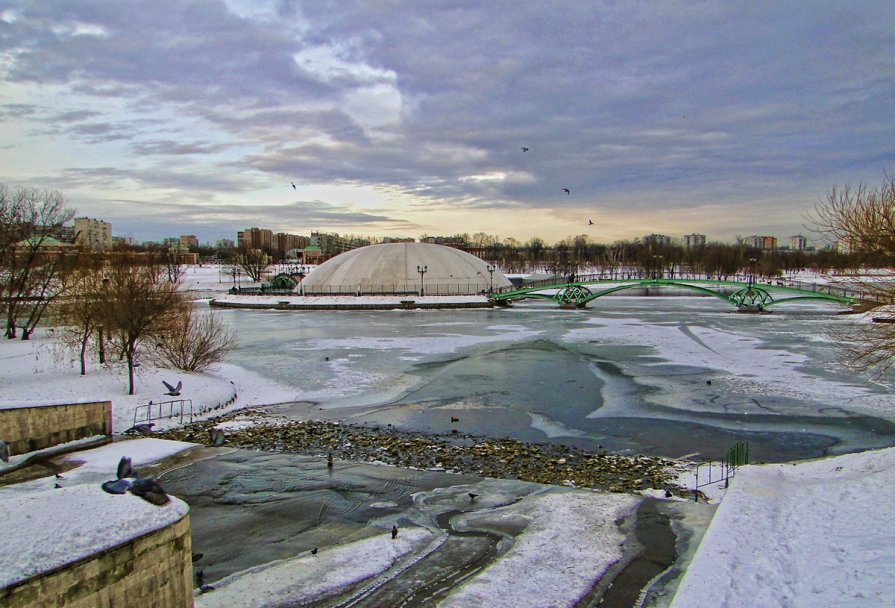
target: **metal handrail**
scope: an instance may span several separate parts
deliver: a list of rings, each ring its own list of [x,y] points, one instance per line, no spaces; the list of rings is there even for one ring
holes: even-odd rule
[[[184,422],[184,417],[188,415],[189,422],[193,422],[193,405],[191,399],[179,399],[155,403],[151,401],[147,404],[142,404],[137,406],[134,411],[134,427],[140,422],[148,422],[153,420],[178,416],[181,424]],[[139,418],[138,414],[145,409],[145,418]],[[152,415],[157,408],[157,415]]]

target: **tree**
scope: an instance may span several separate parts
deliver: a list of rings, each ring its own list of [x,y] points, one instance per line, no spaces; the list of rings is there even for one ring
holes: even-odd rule
[[[98,331],[99,335],[100,363],[104,363],[103,333],[104,278],[102,272],[102,259],[98,256],[86,254],[79,257],[77,268],[72,274],[71,284],[64,300],[60,306],[60,316],[63,326],[59,334],[64,346],[77,350],[79,354],[81,375],[86,375],[86,355],[91,344],[91,339]]]
[[[868,256],[878,264],[895,268],[895,178],[885,176],[880,187],[872,188],[865,185],[833,187],[824,200],[817,204],[813,215],[809,217],[816,230],[852,252]],[[895,363],[895,323],[855,323],[848,336],[838,336],[850,362],[860,369],[875,371],[879,376],[889,371]],[[854,280],[852,287],[864,293],[870,312],[895,303],[895,279],[876,280],[859,278]]]
[[[252,281],[256,282],[260,282],[264,273],[271,264],[271,257],[261,250],[252,248],[240,247],[237,253],[236,260],[236,265],[247,274]]]
[[[183,298],[176,283],[165,280],[163,268],[159,264],[131,258],[127,256],[115,256],[108,265],[103,289],[102,318],[104,325],[108,328],[110,340],[118,352],[120,358],[126,360],[128,368],[129,386],[128,394],[134,394],[134,372],[139,347],[143,342],[169,334],[183,306]]]
[[[75,211],[65,206],[64,196],[57,191],[43,190],[28,187],[12,190],[0,184],[0,277],[0,301],[6,320],[5,336],[15,339],[18,327],[22,328],[22,339],[28,339],[49,303],[65,289],[64,272],[67,268],[66,255],[61,244],[51,248],[52,236],[74,217]]]
[[[210,310],[204,313],[199,313],[191,302],[184,301],[174,319],[155,345],[155,353],[158,359],[178,369],[189,372],[202,372],[219,363],[235,346],[235,340],[222,321]]]

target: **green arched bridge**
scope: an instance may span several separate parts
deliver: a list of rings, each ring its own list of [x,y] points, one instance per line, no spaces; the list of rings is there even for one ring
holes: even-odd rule
[[[784,303],[811,301],[824,301],[848,306],[852,306],[863,299],[861,293],[828,285],[796,282],[784,284],[781,280],[771,284],[743,281],[692,279],[680,278],[590,279],[584,278],[573,282],[535,285],[516,289],[507,289],[491,295],[490,300],[498,304],[508,304],[513,301],[530,298],[553,301],[563,307],[584,308],[590,302],[607,295],[634,288],[674,287],[721,299],[743,310],[762,311],[770,307]]]

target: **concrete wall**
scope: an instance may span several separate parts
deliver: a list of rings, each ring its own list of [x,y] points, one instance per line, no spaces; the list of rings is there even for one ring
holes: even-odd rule
[[[0,409],[0,440],[6,441],[11,455],[26,453],[51,447],[58,444],[98,435],[112,435],[111,401]]]
[[[45,574],[33,577],[16,585],[0,590],[0,606],[11,608],[33,608],[55,606],[65,606],[69,608],[191,608],[193,604],[193,584],[190,527],[190,521],[188,513],[180,520],[162,529]]]

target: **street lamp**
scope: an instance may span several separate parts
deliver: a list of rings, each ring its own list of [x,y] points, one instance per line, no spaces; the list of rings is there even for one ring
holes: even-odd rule
[[[753,257],[749,259],[751,268],[751,274],[749,282],[750,289],[755,283],[755,273],[757,258]]]
[[[486,268],[489,273],[490,280],[489,289],[489,294],[493,294],[493,274],[496,268],[492,265],[487,265]]]
[[[428,266],[421,266],[417,265],[417,272],[420,274],[421,280],[420,296],[422,297],[425,295],[424,290],[424,275],[428,270]]]
[[[653,276],[654,280],[660,278],[659,273],[660,275],[661,263],[663,256],[659,255],[653,255],[654,263],[654,269]]]

